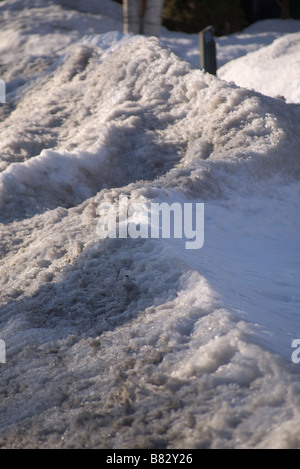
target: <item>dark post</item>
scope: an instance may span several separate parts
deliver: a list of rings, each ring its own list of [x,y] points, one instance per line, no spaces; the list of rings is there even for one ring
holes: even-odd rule
[[[216,75],[217,71],[216,50],[213,27],[209,26],[203,30],[199,33],[200,37],[200,52],[201,68],[207,72],[211,74]]]

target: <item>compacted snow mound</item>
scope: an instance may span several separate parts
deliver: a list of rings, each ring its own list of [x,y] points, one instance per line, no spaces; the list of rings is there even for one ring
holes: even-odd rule
[[[117,33],[82,38],[65,48],[51,64],[26,81],[13,96],[13,108],[0,125],[0,219],[1,227],[0,250],[0,337],[6,344],[6,363],[1,365],[0,444],[2,448],[286,448],[299,447],[299,367],[291,362],[291,344],[299,329],[299,266],[298,231],[300,107],[241,88],[192,68],[153,38],[129,37]],[[181,239],[98,239],[99,203],[117,203],[121,195],[133,202],[205,203],[205,243],[201,250],[187,251]]]
[[[28,214],[47,208],[73,206],[94,195],[103,188],[121,186],[139,180],[152,180],[164,174],[164,186],[179,188],[190,195],[219,196],[228,187],[235,186],[237,173],[245,191],[258,181],[267,176],[297,178],[299,174],[299,160],[295,142],[299,133],[298,109],[294,108],[222,82],[213,77],[192,69],[188,64],[178,59],[172,52],[161,47],[156,39],[128,38],[124,45],[118,34],[109,34],[98,39],[88,37],[80,44],[73,47],[46,73],[25,88],[13,113],[2,123],[4,134],[2,146],[5,159],[0,177],[0,202],[2,219],[18,217]],[[22,153],[18,158],[24,161],[11,164],[19,148]],[[106,49],[108,40],[112,40],[111,50]]]

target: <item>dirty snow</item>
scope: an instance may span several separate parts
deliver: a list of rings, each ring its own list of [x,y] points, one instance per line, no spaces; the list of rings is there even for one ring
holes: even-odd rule
[[[161,39],[123,36],[121,7],[107,0],[100,4],[77,2],[77,9],[63,8],[58,2],[10,0],[1,4],[1,55],[0,74],[7,84],[7,103],[0,106],[0,179],[1,267],[0,338],[6,343],[6,363],[1,363],[0,448],[299,448],[300,402],[299,365],[292,362],[292,341],[300,336],[299,304],[300,256],[299,246],[300,106],[290,99],[274,98],[272,85],[263,95],[258,82],[242,88],[227,80],[208,75],[187,61],[189,55],[178,52],[193,38],[172,32],[173,50],[165,32]],[[101,203],[115,203],[122,194],[132,201],[205,203],[205,243],[200,250],[186,250],[182,239],[101,239],[97,236],[98,208]],[[275,33],[255,24],[252,44],[248,30],[244,32],[249,48],[236,57],[235,41],[242,43],[243,33],[218,40],[218,56],[238,71],[248,62],[260,68],[263,58],[284,60],[284,53],[296,59],[291,63],[293,78],[300,77],[295,46],[300,35],[293,29],[299,22],[286,23],[280,32],[278,19]],[[272,39],[256,48],[258,33]]]

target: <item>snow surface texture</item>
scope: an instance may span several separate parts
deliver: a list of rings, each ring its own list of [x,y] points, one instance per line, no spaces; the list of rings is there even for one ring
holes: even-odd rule
[[[299,245],[300,107],[228,83],[194,68],[153,38],[124,36],[119,32],[83,34],[73,29],[79,19],[105,24],[104,17],[67,9],[48,3],[30,1],[31,12],[16,9],[22,2],[12,0],[0,6],[5,27],[1,72],[8,85],[8,104],[1,106],[0,178],[1,266],[0,338],[7,344],[7,363],[1,364],[0,447],[9,448],[299,448],[300,402],[299,366],[291,362],[292,340],[299,337],[299,281],[300,259]],[[99,219],[97,208],[101,202],[115,202],[121,194],[133,201],[205,202],[205,245],[198,251],[186,251],[182,240],[118,239],[98,240],[96,230]],[[23,31],[24,14],[36,32]],[[14,51],[24,60],[15,64]]]
[[[260,92],[274,97],[279,96],[283,96],[289,102],[300,103],[300,31],[299,33],[289,34],[275,40],[272,44],[226,64],[218,72],[219,77],[228,81],[233,81],[240,86],[255,89]]]

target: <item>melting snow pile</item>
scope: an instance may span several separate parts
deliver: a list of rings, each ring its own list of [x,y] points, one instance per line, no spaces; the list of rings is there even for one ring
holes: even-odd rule
[[[119,33],[79,37],[41,62],[35,56],[36,70],[29,69],[22,83],[7,75],[9,104],[1,106],[0,147],[1,267],[0,337],[6,344],[6,364],[1,364],[0,447],[72,448],[299,448],[300,402],[299,365],[292,363],[292,340],[299,338],[299,283],[300,261],[299,242],[300,106],[243,89],[195,69],[153,38],[126,37]],[[182,239],[98,238],[99,204],[116,204],[122,195],[132,202],[205,203],[205,242],[200,250],[187,250]],[[24,63],[33,65],[29,55],[24,56]]]

